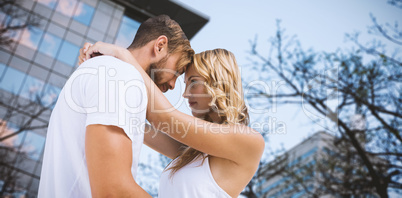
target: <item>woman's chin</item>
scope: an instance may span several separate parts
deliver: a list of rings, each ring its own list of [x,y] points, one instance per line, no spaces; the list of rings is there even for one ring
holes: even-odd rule
[[[192,114],[193,116],[201,119],[205,117],[205,114],[196,113],[192,112]]]
[[[205,113],[199,112],[199,110],[197,111],[192,111],[192,115],[195,117],[202,119],[204,119],[207,113],[206,111]]]

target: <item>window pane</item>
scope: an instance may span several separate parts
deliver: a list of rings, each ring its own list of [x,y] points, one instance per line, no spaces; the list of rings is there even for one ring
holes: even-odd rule
[[[75,8],[77,1],[75,0],[59,0],[59,2],[56,8],[57,11],[67,16],[71,17]]]
[[[26,136],[22,147],[22,151],[26,152],[28,156],[29,157],[34,160],[38,160],[39,158],[45,142],[45,137],[44,137],[33,132],[29,131]]]
[[[44,86],[44,82],[38,79],[31,76],[27,75],[27,77],[24,84],[21,93],[20,91],[20,96],[24,97],[31,100],[32,101],[36,101],[41,98],[41,93]]]
[[[73,67],[77,61],[78,56],[79,52],[79,47],[67,41],[64,41],[62,45],[59,53],[57,59],[58,60],[69,65]]]
[[[89,26],[90,23],[92,19],[94,12],[94,8],[84,3],[81,3],[81,1],[78,5],[74,15],[74,19],[77,21],[82,23],[88,26]]]
[[[1,79],[0,84],[0,88],[14,94],[18,94],[18,90],[19,90],[21,86],[25,76],[25,73],[19,71],[10,67],[8,67],[3,78]]]
[[[39,42],[43,33],[43,31],[38,28],[34,27],[29,27],[31,28],[27,28],[23,31],[20,43],[21,43],[35,50],[37,49]]]
[[[138,29],[140,25],[140,23],[126,16],[123,16],[123,19],[118,32],[115,44],[116,44],[122,47],[127,47],[131,44]]]
[[[48,33],[47,32],[44,36],[43,40],[39,48],[39,51],[43,53],[52,57],[55,57],[58,50],[60,46],[62,40],[58,37]]]
[[[5,72],[6,67],[7,66],[2,63],[0,63],[0,81],[1,83],[1,79],[3,78],[4,71]]]
[[[54,8],[57,2],[57,0],[36,0],[40,3],[43,4],[52,9]]]
[[[43,98],[42,96],[42,101],[41,101],[44,106],[48,106],[55,102],[57,100],[58,96],[60,93],[61,89],[57,87],[53,86],[49,84],[46,84],[45,87],[45,92]],[[52,106],[51,108],[53,108]]]
[[[5,136],[10,135],[18,130],[18,126],[10,122],[4,121],[1,118],[0,120],[0,131],[2,132],[0,135],[0,137],[4,137]],[[8,147],[12,147],[16,148],[17,147],[21,144],[23,137],[25,134],[25,132],[23,132],[16,135],[12,136],[0,142],[0,144]]]
[[[7,16],[4,12],[0,11],[0,24],[3,24],[3,22],[6,18],[6,16]]]

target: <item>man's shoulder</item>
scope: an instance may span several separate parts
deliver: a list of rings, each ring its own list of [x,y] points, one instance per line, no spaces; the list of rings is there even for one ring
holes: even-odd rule
[[[132,65],[119,59],[112,56],[111,56],[101,55],[103,56],[99,56],[92,58],[91,58],[80,65],[78,69],[82,68],[83,69],[87,68],[90,69],[98,69],[105,68],[108,73],[108,74],[121,75],[127,76],[128,75],[132,77],[130,78],[135,78],[142,79],[142,77],[140,73],[135,66]]]
[[[121,65],[126,66],[130,66],[136,70],[136,68],[131,65],[130,64],[112,56],[104,55],[100,56],[94,57],[86,61],[81,64],[80,67],[90,67],[109,66],[117,66]]]

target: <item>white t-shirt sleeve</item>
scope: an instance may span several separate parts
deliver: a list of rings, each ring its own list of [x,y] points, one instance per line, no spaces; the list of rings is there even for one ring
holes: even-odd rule
[[[146,110],[147,102],[147,94],[143,80],[139,72],[133,66],[119,60],[110,57],[101,59],[102,61],[101,66],[97,67],[98,72],[95,74],[87,75],[86,78],[81,81],[83,87],[82,100],[86,109],[86,126],[94,124],[111,125],[122,128],[128,137],[133,141],[133,137],[138,134],[143,132],[144,123],[142,122]]]

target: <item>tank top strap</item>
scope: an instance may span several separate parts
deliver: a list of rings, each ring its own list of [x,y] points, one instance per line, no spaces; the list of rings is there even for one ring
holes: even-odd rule
[[[203,168],[206,173],[206,175],[208,175],[210,181],[212,181],[214,186],[216,187],[217,191],[219,191],[222,196],[222,197],[231,198],[231,196],[224,190],[220,187],[214,178],[212,174],[212,172],[210,168],[209,157],[208,155],[205,159],[204,163],[202,164]]]

